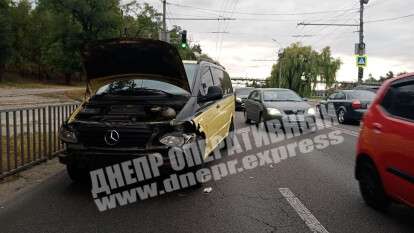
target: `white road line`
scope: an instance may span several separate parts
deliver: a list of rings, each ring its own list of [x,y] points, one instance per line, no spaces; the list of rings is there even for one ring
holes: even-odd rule
[[[357,137],[359,136],[359,132],[358,132],[351,130],[343,128],[337,127],[332,126],[331,128],[335,129],[340,130],[344,133],[349,135]]]
[[[293,193],[289,188],[279,188],[279,192],[283,195],[288,202],[294,209],[312,232],[317,233],[329,233],[321,224],[316,218],[301,202]]]
[[[328,126],[321,124],[317,124],[318,127],[325,128],[329,129],[329,128],[337,130],[341,130],[344,133],[351,136],[357,137],[359,136],[359,132],[343,128],[332,126]]]

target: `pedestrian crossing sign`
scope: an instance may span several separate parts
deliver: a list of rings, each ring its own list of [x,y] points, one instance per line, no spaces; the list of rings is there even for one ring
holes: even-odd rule
[[[363,55],[358,55],[356,58],[356,62],[358,67],[366,67],[367,65],[367,56]]]

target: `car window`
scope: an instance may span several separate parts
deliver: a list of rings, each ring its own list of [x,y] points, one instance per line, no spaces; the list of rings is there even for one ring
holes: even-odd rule
[[[414,120],[414,81],[398,84],[391,87],[386,94],[383,99],[381,105],[387,112],[394,116],[410,120]]]
[[[223,71],[220,70],[216,68],[212,67],[211,66],[211,70],[213,75],[213,81],[215,86],[218,86],[223,89],[223,93],[224,92],[223,83],[224,76]]]
[[[347,94],[350,100],[351,99],[364,100],[368,100],[373,101],[376,96],[376,94],[370,91],[362,90],[356,90],[358,91],[353,91],[347,92]]]
[[[201,85],[200,92],[199,94],[203,96],[206,95],[209,87],[214,85],[213,80],[213,78],[211,74],[210,69],[210,68],[206,66],[202,68],[201,73]]]
[[[251,92],[254,89],[252,88],[238,88],[240,89],[236,89],[235,92],[236,96],[242,98],[248,97]]]
[[[186,72],[187,78],[189,82],[190,88],[194,87],[193,86],[194,81],[199,65],[200,64],[184,64],[184,67]]]
[[[335,99],[336,93],[332,94],[327,98],[331,100]]]
[[[282,101],[294,101],[299,102],[303,101],[301,97],[296,94],[295,92],[288,90],[270,90],[268,91],[264,91],[263,95],[263,99],[265,102]]]
[[[335,100],[345,100],[346,99],[346,95],[344,93],[340,92],[338,92],[335,96]]]
[[[252,91],[249,96],[248,98],[253,100],[257,100],[258,96],[258,92],[256,91]]]
[[[231,80],[229,74],[227,72],[223,71],[224,77],[223,82],[223,86],[225,94],[232,94],[233,92],[233,90]]]
[[[98,89],[95,94],[96,96],[109,95],[129,96],[150,95],[158,95],[164,93],[172,94],[177,95],[184,95],[188,93],[188,92],[181,88],[174,85],[168,83],[155,80],[137,79],[131,79],[129,80],[118,80],[108,84]]]
[[[261,101],[261,92],[260,91],[256,91],[256,93],[254,97],[255,100],[257,101]]]

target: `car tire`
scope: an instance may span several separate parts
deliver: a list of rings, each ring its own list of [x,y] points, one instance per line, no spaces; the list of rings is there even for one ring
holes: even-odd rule
[[[366,204],[371,207],[377,210],[383,211],[387,210],[391,203],[390,199],[389,199],[384,190],[382,182],[377,170],[371,162],[363,162],[359,167],[359,186],[361,194]]]
[[[252,121],[248,118],[247,113],[248,112],[244,111],[245,122],[246,124],[250,124],[251,122]]]
[[[263,115],[260,111],[258,121],[255,121],[255,124],[257,128],[262,121],[263,123]]]
[[[322,112],[322,105],[318,105],[320,106],[317,106],[317,110],[319,113],[320,118],[323,120],[324,118],[324,116]]]
[[[346,110],[341,108],[338,112],[337,114],[338,122],[341,124],[345,124],[347,121],[346,116],[345,118],[346,112]]]
[[[259,120],[260,121],[256,122],[256,127],[260,127],[258,126],[262,123],[264,124],[264,128],[267,132],[268,131],[268,127],[265,120],[263,116],[263,113],[260,113],[259,118]]]
[[[72,181],[80,183],[85,183],[91,180],[88,179],[88,170],[85,168],[80,168],[77,166],[73,164],[67,164],[66,167],[67,172]]]

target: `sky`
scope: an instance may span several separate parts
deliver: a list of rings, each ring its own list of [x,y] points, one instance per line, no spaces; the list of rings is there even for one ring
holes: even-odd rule
[[[358,40],[358,27],[306,26],[297,26],[298,22],[317,23],[336,23],[359,24],[359,0],[336,0],[322,1],[300,0],[167,0],[167,18],[210,18],[227,17],[236,19],[229,21],[204,21],[168,19],[167,24],[168,29],[177,24],[188,31],[188,37],[192,43],[199,43],[205,53],[217,60],[227,69],[231,77],[244,77],[264,79],[270,75],[272,65],[277,57],[278,50],[295,42],[300,42],[304,45],[309,45],[319,51],[326,46],[330,46],[334,57],[342,60],[343,64],[337,74],[337,81],[357,81],[357,68],[355,63],[354,47]],[[370,0],[365,9],[365,40],[368,59],[368,66],[365,70],[364,79],[371,73],[376,79],[390,71],[397,73],[405,71],[414,72],[414,17],[413,0]],[[378,20],[392,18],[411,14],[411,17],[381,22],[368,22]],[[146,1],[161,11],[161,0],[148,0]],[[296,37],[304,34],[308,37]]]

